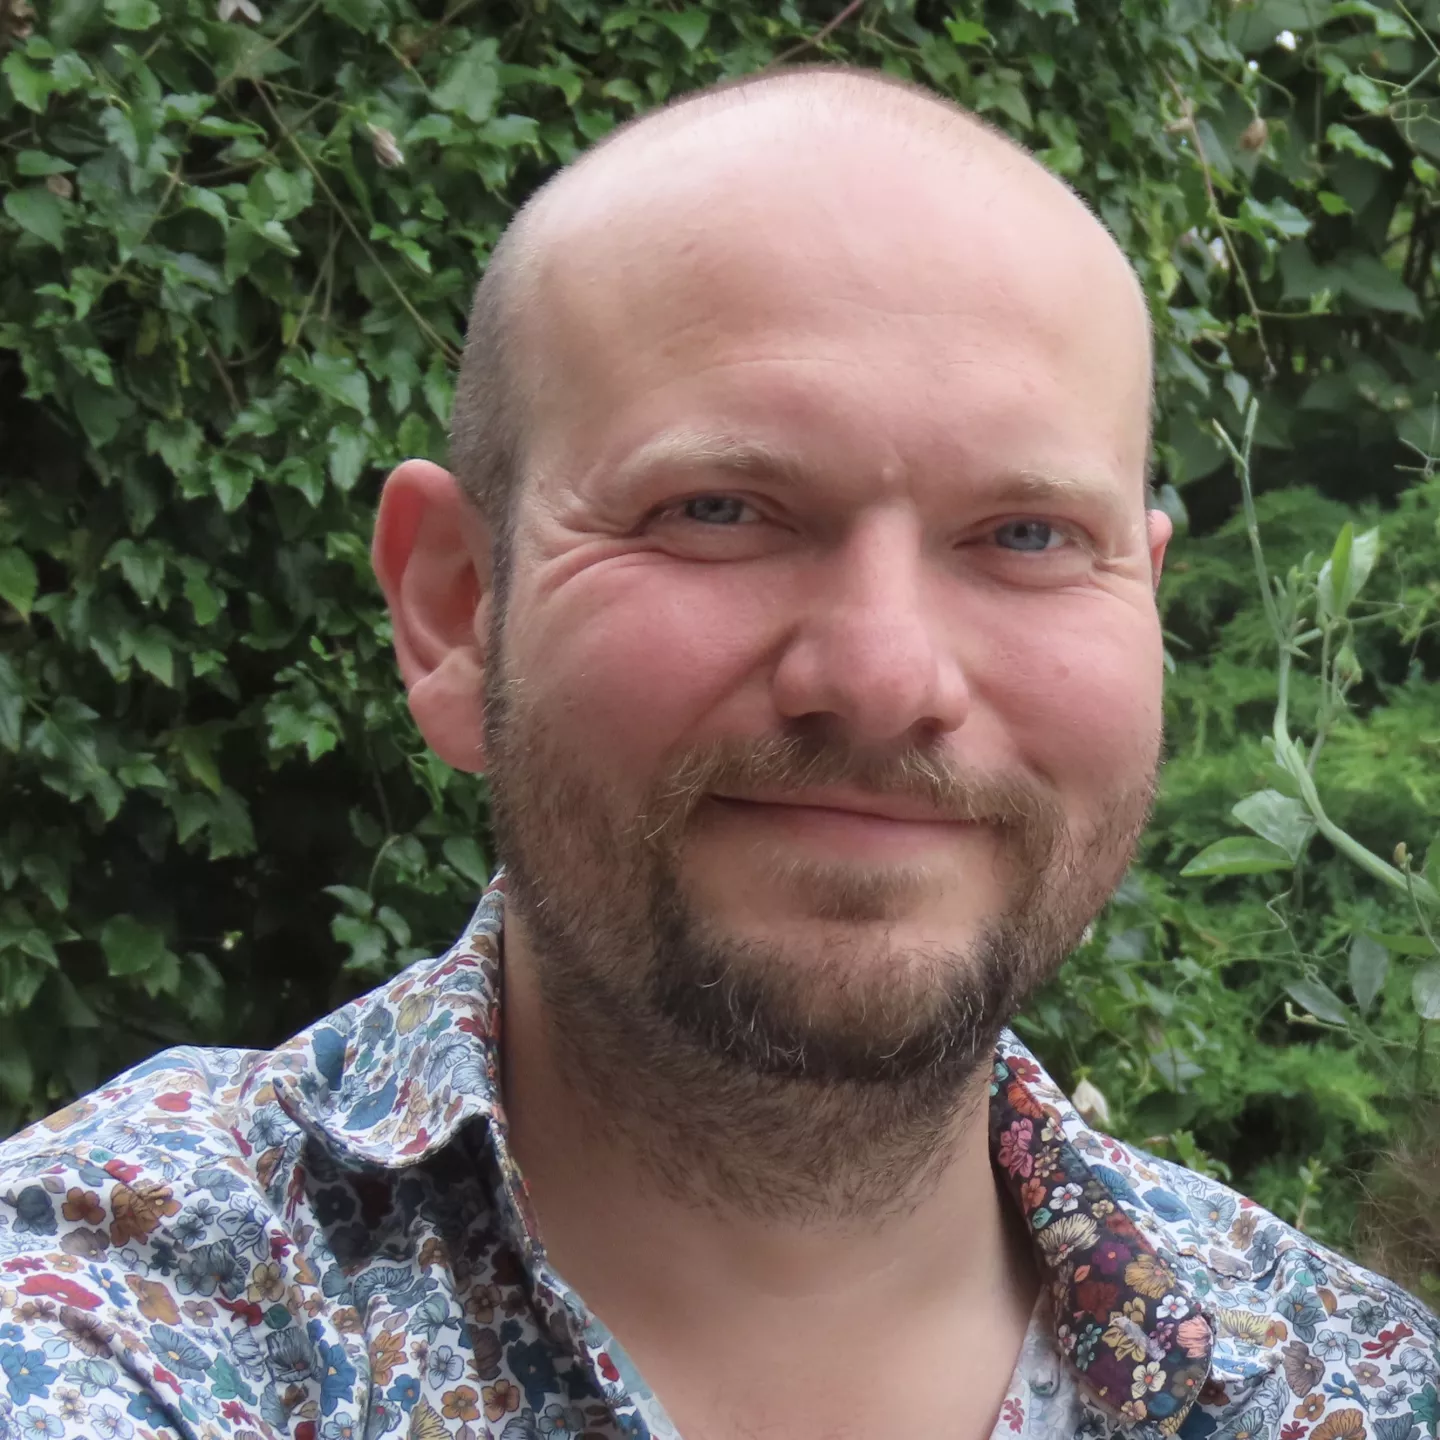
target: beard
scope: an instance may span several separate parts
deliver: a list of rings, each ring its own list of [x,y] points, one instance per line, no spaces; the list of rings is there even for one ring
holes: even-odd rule
[[[1051,978],[1118,883],[1150,812],[1158,759],[1081,834],[1074,833],[1055,794],[1032,778],[966,773],[936,747],[858,751],[820,724],[795,723],[778,735],[720,740],[674,757],[637,803],[601,781],[503,669],[498,634],[492,636],[485,722],[492,823],[507,882],[507,910],[528,936],[554,1052],[579,1103],[589,1103],[595,1123],[622,1136],[668,1191],[771,1216],[874,1218],[915,1203],[948,1157],[947,1133],[980,1101],[998,1035],[1032,992]],[[747,936],[703,908],[685,884],[686,843],[704,828],[716,795],[780,794],[840,785],[874,795],[921,801],[937,820],[978,822],[996,837],[1006,901],[961,941],[896,946],[893,930],[922,896],[967,882],[927,866],[779,860],[776,877],[820,937],[808,946]]]

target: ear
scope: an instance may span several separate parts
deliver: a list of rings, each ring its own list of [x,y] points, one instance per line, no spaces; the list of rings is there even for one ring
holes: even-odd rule
[[[1158,589],[1168,544],[1173,534],[1173,525],[1169,516],[1157,508],[1151,508],[1146,511],[1148,553],[1150,553],[1153,585]]]
[[[484,770],[483,703],[486,651],[493,597],[490,534],[483,519],[447,471],[423,460],[408,460],[394,470],[383,488],[372,545],[372,562],[391,614],[396,654],[413,715],[428,744],[441,759],[458,770],[477,772]]]

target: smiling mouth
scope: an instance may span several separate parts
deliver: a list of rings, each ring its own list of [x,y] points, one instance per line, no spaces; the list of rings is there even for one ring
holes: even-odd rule
[[[879,802],[873,807],[862,802],[851,804],[842,799],[781,798],[763,799],[712,794],[708,799],[731,813],[826,824],[891,828],[934,832],[970,828],[980,822],[938,816],[919,807],[898,803],[892,806]]]

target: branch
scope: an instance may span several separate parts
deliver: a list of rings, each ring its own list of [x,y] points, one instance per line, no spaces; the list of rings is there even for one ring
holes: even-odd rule
[[[771,60],[766,69],[786,63],[795,56],[822,43],[826,38],[863,8],[865,0],[851,0],[843,9],[815,33]]]

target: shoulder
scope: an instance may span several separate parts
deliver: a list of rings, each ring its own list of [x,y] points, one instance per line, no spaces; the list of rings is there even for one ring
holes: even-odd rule
[[[210,1225],[215,1207],[244,1191],[262,1200],[265,1182],[297,1127],[278,1108],[256,1052],[176,1049],[157,1056],[0,1144],[0,1275],[23,1269],[27,1257],[52,1253],[83,1262],[107,1261],[154,1246],[161,1226],[197,1233]]]
[[[1105,1153],[1098,1161],[1118,1199],[1172,1264],[1211,1321],[1216,1337],[1209,1385],[1182,1432],[1190,1440],[1218,1433],[1226,1440],[1273,1435],[1279,1440],[1419,1440],[1440,1434],[1440,1319],[1401,1287],[1317,1242],[1230,1188],[1212,1179],[1104,1137],[1095,1137]]]

